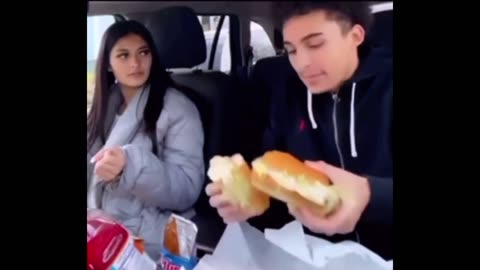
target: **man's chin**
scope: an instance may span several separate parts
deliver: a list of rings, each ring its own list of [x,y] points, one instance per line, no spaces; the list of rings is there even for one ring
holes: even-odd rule
[[[325,93],[330,91],[330,88],[326,87],[321,87],[317,85],[308,86],[307,84],[307,86],[309,90],[312,94],[320,94]]]
[[[329,83],[322,83],[318,82],[314,83],[309,83],[304,81],[304,83],[309,90],[312,94],[318,94],[330,92],[336,87]]]

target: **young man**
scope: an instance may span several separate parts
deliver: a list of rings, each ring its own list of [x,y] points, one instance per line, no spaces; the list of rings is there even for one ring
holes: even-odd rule
[[[349,239],[358,241],[386,259],[392,259],[392,231],[393,173],[392,136],[393,70],[391,55],[376,48],[371,48],[364,42],[371,20],[370,10],[367,2],[282,2],[275,8],[281,13],[284,44],[289,60],[297,75],[285,83],[285,88],[273,89],[270,119],[264,142],[265,150],[276,149],[286,151],[303,160],[312,161],[306,163],[327,174],[336,185],[345,191],[341,207],[332,215],[326,218],[315,217],[308,209],[298,209],[288,206],[288,211],[311,231],[333,241]],[[221,187],[211,183],[206,189],[211,204],[227,222],[243,221],[255,217],[285,222],[286,210],[277,202],[264,213],[249,213],[226,201],[221,194]]]

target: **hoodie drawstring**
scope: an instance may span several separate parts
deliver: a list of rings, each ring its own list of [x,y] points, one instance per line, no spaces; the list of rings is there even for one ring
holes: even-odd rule
[[[317,129],[317,125],[314,118],[312,108],[312,94],[308,89],[307,91],[307,104],[309,117],[311,124],[313,128],[313,129]]]
[[[350,108],[350,140],[351,156],[355,158],[358,157],[357,149],[356,149],[355,126],[355,97],[356,87],[356,83],[355,81],[352,85],[351,97]],[[312,103],[312,94],[310,90],[307,90],[307,107],[310,121],[313,129],[317,129],[317,127],[318,127],[313,114]]]
[[[351,152],[351,156],[355,158],[358,156],[356,148],[355,129],[355,110],[354,112],[355,106],[355,99],[356,83],[354,82],[352,86],[351,96],[350,111],[350,140]]]

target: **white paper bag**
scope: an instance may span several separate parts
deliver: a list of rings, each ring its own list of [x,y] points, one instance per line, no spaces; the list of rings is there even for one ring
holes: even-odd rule
[[[286,225],[280,230],[267,229],[264,234],[246,223],[240,223],[228,225],[212,256],[207,255],[201,259],[195,270],[239,270],[243,269],[262,270],[282,269],[289,270],[338,270],[342,269],[357,270],[387,270],[392,269],[392,262],[386,262],[380,257],[359,244],[349,241],[333,244],[325,240],[304,234],[302,225],[296,221]]]

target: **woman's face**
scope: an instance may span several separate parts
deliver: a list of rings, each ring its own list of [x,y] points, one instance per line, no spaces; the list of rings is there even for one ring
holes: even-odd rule
[[[130,34],[118,40],[118,41],[112,49],[110,56],[110,67],[116,79],[122,87],[131,88],[139,88],[143,86],[149,77],[151,68],[152,60],[151,52],[149,47],[143,38],[135,34]]]

